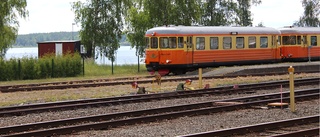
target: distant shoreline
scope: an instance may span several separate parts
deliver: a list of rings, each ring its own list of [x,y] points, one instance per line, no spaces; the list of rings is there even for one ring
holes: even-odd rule
[[[39,46],[13,46],[9,48],[35,48],[36,47],[37,48]]]
[[[34,48],[39,46],[11,46],[13,47],[9,47],[12,48]],[[131,46],[131,44],[127,42],[122,42],[121,41],[120,46]]]

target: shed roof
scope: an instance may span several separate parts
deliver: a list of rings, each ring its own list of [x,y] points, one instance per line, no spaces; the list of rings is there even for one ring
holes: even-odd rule
[[[80,40],[59,40],[55,41],[49,41],[37,42],[38,44],[45,43],[73,43],[80,42]]]

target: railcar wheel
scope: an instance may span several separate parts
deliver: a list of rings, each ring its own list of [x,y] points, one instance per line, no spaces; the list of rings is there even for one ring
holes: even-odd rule
[[[186,74],[186,70],[180,69],[182,70],[174,70],[171,72],[175,75],[179,75]]]

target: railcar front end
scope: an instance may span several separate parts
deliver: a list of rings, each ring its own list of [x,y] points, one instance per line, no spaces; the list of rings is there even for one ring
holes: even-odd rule
[[[183,36],[177,33],[175,29],[169,28],[159,30],[155,29],[151,29],[146,35],[146,43],[148,43],[146,51],[146,59],[145,61],[148,72],[152,74],[156,72],[157,72],[162,75],[166,75],[170,73],[177,74],[182,74],[189,70],[191,61],[190,60],[192,52],[192,49],[188,49],[185,45],[186,45],[186,43]]]

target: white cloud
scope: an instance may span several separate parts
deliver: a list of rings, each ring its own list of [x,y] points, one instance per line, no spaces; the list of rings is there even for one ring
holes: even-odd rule
[[[298,21],[299,17],[303,15],[304,10],[301,3],[301,0],[262,0],[262,2],[260,5],[251,7],[251,11],[253,14],[253,25],[255,26],[262,22],[264,26],[269,27],[280,28],[278,27],[288,26],[292,25],[295,21]]]
[[[71,2],[78,1],[76,0],[27,0],[27,9],[29,12],[29,17],[26,19],[20,19],[19,35],[20,34],[36,33],[43,32],[49,32],[68,31],[72,31],[72,26],[74,31],[76,31],[80,29],[78,25],[71,26],[74,21],[74,13],[71,9]]]
[[[78,31],[80,29],[80,25],[71,26],[74,21],[74,13],[71,9],[71,2],[79,1],[77,0],[27,0],[29,15],[28,19],[20,19],[19,34],[23,34],[45,32],[72,31],[72,26],[74,31]],[[303,9],[301,4],[301,0],[262,0],[262,4],[256,6],[252,6],[251,10],[253,14],[253,25],[255,26],[262,21],[264,25],[268,27],[272,27],[276,28],[285,26],[292,25],[295,20],[296,22],[303,13]],[[87,1],[85,0],[79,0],[81,1]]]

